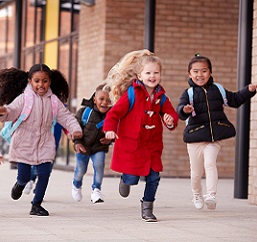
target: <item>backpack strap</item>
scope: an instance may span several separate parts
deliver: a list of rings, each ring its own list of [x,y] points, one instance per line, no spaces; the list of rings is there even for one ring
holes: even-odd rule
[[[135,95],[134,88],[131,84],[131,86],[129,86],[128,91],[129,107],[128,113],[131,110],[134,104],[135,100]],[[165,102],[167,98],[165,94],[164,93],[161,97],[160,105],[162,108],[162,106]]]
[[[228,106],[228,102],[226,96],[226,92],[224,88],[221,84],[217,83],[214,83],[218,88],[222,96],[223,100],[225,106]]]
[[[131,86],[129,86],[128,91],[129,107],[128,112],[131,110],[134,104],[135,100],[135,95],[134,88],[131,84]]]
[[[81,119],[83,126],[87,124],[89,120],[91,114],[93,110],[92,108],[88,107],[87,106],[83,112]],[[104,120],[100,121],[100,122],[96,124],[96,128],[99,129],[103,126],[104,122]]]
[[[192,107],[193,105],[193,97],[194,93],[193,90],[194,92],[193,87],[191,87],[187,89],[187,91],[189,98],[189,102]],[[196,114],[195,111],[193,111],[192,114],[193,118]]]
[[[52,94],[51,97],[51,104],[52,108],[53,120],[51,128],[51,131],[54,135],[54,127],[57,121],[56,119],[58,111],[58,97],[54,94]]]
[[[11,121],[5,122],[4,126],[1,131],[1,134],[4,139],[10,144],[11,138],[12,135],[15,131],[20,125],[23,121],[27,119],[31,112],[32,106],[33,106],[34,98],[33,94],[30,92],[25,91],[24,94],[24,105],[21,114],[14,124]]]
[[[162,94],[161,99],[160,106],[162,107],[165,102],[167,98],[165,94]]]
[[[83,125],[86,125],[93,110],[92,108],[88,107],[86,107],[83,112],[81,119]]]
[[[26,92],[25,90],[24,95],[25,100],[24,105],[20,116],[20,118],[21,116],[23,121],[27,119],[31,112],[34,101],[34,97],[32,93],[30,92]]]
[[[104,123],[104,120],[100,121],[100,122],[96,124],[96,128],[98,129],[102,127]]]

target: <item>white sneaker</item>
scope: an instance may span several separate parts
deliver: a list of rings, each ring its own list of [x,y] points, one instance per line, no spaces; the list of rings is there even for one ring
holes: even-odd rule
[[[103,195],[99,189],[97,188],[96,188],[92,191],[91,195],[91,199],[92,203],[95,203],[104,202]]]
[[[25,194],[29,195],[31,191],[33,188],[34,180],[33,182],[32,180],[28,182],[25,187],[23,191],[24,194],[25,192]]]
[[[201,209],[203,208],[204,204],[203,198],[201,194],[197,195],[195,195],[193,196],[193,200],[192,200],[194,204],[195,207],[200,210]]]
[[[207,207],[207,209],[211,210],[215,210],[216,208],[217,200],[215,196],[210,194],[206,194],[208,195],[204,195],[204,200]]]
[[[76,188],[72,183],[72,196],[75,201],[80,202],[82,199],[81,186],[80,188]]]

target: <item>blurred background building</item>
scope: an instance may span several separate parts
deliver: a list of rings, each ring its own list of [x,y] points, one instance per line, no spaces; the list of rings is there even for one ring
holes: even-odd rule
[[[65,74],[70,85],[71,93],[68,105],[72,112],[76,112],[82,99],[90,97],[98,84],[104,80],[111,67],[125,54],[130,51],[147,48],[156,53],[163,61],[162,83],[175,108],[181,94],[188,86],[187,66],[190,59],[197,53],[209,57],[213,65],[213,75],[216,81],[225,86],[228,90],[235,91],[244,84],[241,79],[255,83],[257,73],[256,64],[256,22],[255,15],[256,1],[230,0],[168,0],[28,0],[0,1],[0,68],[8,68],[13,66],[27,70],[35,63],[43,62],[53,69],[58,69]],[[235,197],[242,198],[248,197],[250,203],[257,204],[257,100],[255,96],[243,111],[226,108],[227,117],[237,126],[239,137],[230,139],[223,142],[223,147],[218,159],[218,166],[219,176],[223,178],[235,178]],[[179,127],[173,132],[164,131],[164,145],[163,160],[164,166],[163,177],[189,177],[189,164],[187,151],[182,139],[182,134],[185,124],[180,120]],[[64,136],[59,151],[57,164],[63,163],[66,168],[74,166],[74,155],[72,146]],[[112,148],[107,156],[106,175],[118,175],[109,169]]]

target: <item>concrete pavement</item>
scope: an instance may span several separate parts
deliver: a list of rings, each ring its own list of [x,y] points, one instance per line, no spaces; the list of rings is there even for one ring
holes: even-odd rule
[[[49,212],[49,217],[29,216],[31,205],[32,194],[28,195],[24,194],[18,201],[12,200],[10,196],[11,189],[16,179],[17,170],[12,170],[7,162],[0,167],[0,241],[108,241],[180,241],[184,242],[191,241],[212,241],[257,242],[257,207],[248,204],[247,200],[233,199],[233,179],[220,179],[218,187],[218,203],[216,211],[209,211],[205,208],[199,211],[195,209],[191,201],[190,179],[161,178],[155,204],[154,213],[159,221],[155,223],[147,223],[141,220],[140,213],[140,201],[144,187],[144,182],[140,182],[138,186],[132,187],[131,195],[125,199],[120,197],[118,193],[119,177],[108,177],[104,178],[102,190],[105,196],[105,203],[94,204],[90,203],[90,195],[92,175],[86,175],[84,179],[83,192],[83,199],[80,203],[73,201],[71,194],[71,183],[74,173],[69,171],[53,170],[43,205]]]

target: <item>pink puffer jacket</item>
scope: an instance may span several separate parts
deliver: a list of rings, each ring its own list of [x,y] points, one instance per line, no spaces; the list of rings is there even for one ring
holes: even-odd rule
[[[27,120],[23,121],[14,133],[11,140],[9,152],[9,160],[11,161],[20,162],[32,165],[40,164],[46,162],[52,162],[55,157],[55,140],[51,130],[53,118],[51,99],[52,92],[50,88],[46,94],[42,97],[34,93],[30,84],[27,84],[26,90],[33,92],[34,100],[31,112]],[[63,127],[68,130],[71,135],[76,131],[82,131],[79,124],[74,116],[63,104],[59,99],[58,104],[57,122]],[[15,121],[19,116],[23,108],[25,99],[24,98],[24,94],[20,94],[11,104],[5,106],[9,113],[0,117],[0,121]]]

